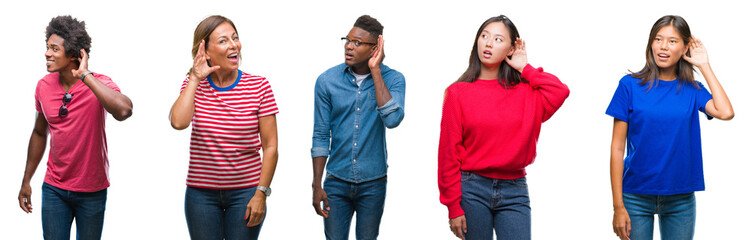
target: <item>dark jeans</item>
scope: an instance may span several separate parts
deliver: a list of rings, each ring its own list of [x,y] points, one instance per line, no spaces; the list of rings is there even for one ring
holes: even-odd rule
[[[245,216],[247,205],[256,192],[256,187],[225,190],[208,189],[204,188],[187,187],[185,198],[185,215],[191,239],[198,240],[208,240],[213,239],[220,240],[225,239],[229,240],[240,239],[258,239],[259,234],[263,223],[253,227],[247,227],[247,222]]]
[[[461,171],[461,200],[460,205],[465,213],[467,228],[465,239],[470,240],[484,239],[489,240],[493,239],[493,230],[495,230],[497,239],[531,239],[531,211],[527,185],[525,177],[507,180],[489,178],[469,172]]]
[[[70,239],[70,233],[72,221],[76,219],[76,239],[85,240],[101,238],[107,194],[107,188],[96,192],[78,192],[61,189],[43,182],[42,189],[42,215],[43,235],[45,240],[53,240]]]
[[[379,227],[384,208],[387,181],[386,177],[366,182],[356,184],[338,179],[332,176],[327,176],[324,182],[323,188],[327,195],[330,209],[328,218],[324,218],[325,235],[328,240],[343,240],[348,239],[351,222],[354,213],[357,213],[356,220],[356,239],[360,240],[373,239],[377,239],[379,232]]]

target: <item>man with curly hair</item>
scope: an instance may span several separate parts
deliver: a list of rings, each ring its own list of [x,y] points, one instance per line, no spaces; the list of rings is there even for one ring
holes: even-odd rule
[[[384,57],[384,49],[383,26],[374,18],[364,15],[357,19],[347,36],[343,37],[345,62],[326,71],[319,76],[315,85],[314,127],[312,148],[313,168],[313,206],[317,214],[324,216],[324,230],[327,239],[347,239],[353,214],[357,212],[356,223],[356,239],[376,239],[384,207],[387,179],[387,156],[385,134],[385,128],[395,128],[400,124],[404,116],[405,94],[405,79],[401,73],[382,64]],[[321,181],[325,165],[327,174],[322,188]]]
[[[42,188],[42,216],[43,234],[45,239],[69,239],[72,220],[76,220],[78,239],[101,239],[107,191],[109,186],[107,146],[106,142],[105,125],[106,113],[110,113],[117,121],[123,121],[132,115],[132,102],[128,97],[120,93],[119,87],[107,76],[89,71],[88,66],[88,54],[90,50],[91,40],[85,28],[85,23],[69,16],[59,16],[52,19],[46,29],[46,41],[47,49],[45,55],[48,74],[38,81],[35,93],[37,116],[29,142],[27,161],[25,172],[18,198],[21,209],[30,214],[32,210],[30,181],[45,151],[48,133],[51,137],[47,169]]]

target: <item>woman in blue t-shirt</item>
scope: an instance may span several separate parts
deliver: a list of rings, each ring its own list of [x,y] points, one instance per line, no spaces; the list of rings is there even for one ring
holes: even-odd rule
[[[708,119],[717,118],[728,121],[735,115],[731,104],[710,66],[706,50],[700,40],[692,36],[688,25],[682,17],[670,15],[661,18],[653,25],[646,51],[646,64],[639,72],[626,75],[620,81],[606,114],[614,117],[613,135],[611,149],[611,179],[614,209],[613,230],[621,239],[653,239],[653,215],[659,214],[661,235],[663,239],[692,239],[695,220],[695,204],[694,191],[704,191],[699,112],[704,113]],[[694,66],[700,70],[712,94],[699,82],[693,79]],[[625,143],[627,154],[624,159]]]

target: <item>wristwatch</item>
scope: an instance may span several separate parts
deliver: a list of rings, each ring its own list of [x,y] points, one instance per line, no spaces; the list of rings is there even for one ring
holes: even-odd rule
[[[267,197],[270,196],[272,191],[271,188],[262,186],[257,186],[257,190],[263,192]]]
[[[83,82],[86,76],[90,74],[92,74],[92,72],[91,71],[87,71],[85,72],[80,76],[80,80]]]

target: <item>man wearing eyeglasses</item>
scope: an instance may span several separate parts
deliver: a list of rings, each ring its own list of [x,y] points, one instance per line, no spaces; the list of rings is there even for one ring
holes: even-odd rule
[[[44,154],[48,133],[51,137],[49,156],[42,191],[42,218],[43,234],[45,239],[69,239],[72,220],[76,220],[78,239],[100,239],[102,230],[107,192],[109,186],[107,149],[105,130],[105,119],[108,112],[117,120],[122,121],[132,115],[132,104],[130,99],[121,93],[117,85],[107,76],[89,71],[88,66],[88,56],[91,40],[85,28],[85,23],[69,16],[59,16],[52,19],[46,29],[46,37],[47,49],[45,55],[48,74],[38,81],[35,93],[37,115],[34,128],[30,138],[25,172],[18,198],[21,209],[28,213],[32,213],[31,190],[30,181]]]
[[[405,90],[405,79],[401,73],[382,64],[384,52],[383,26],[375,19],[365,14],[357,19],[347,36],[343,37],[345,54],[345,62],[326,71],[319,76],[315,86],[314,127],[312,148],[313,168],[313,206],[317,214],[324,217],[325,234],[327,239],[347,239],[353,213],[356,212],[356,239],[376,239],[383,211],[386,191],[387,157],[385,134],[385,128],[396,128],[404,118]],[[327,174],[322,188],[321,181],[325,165]]]

